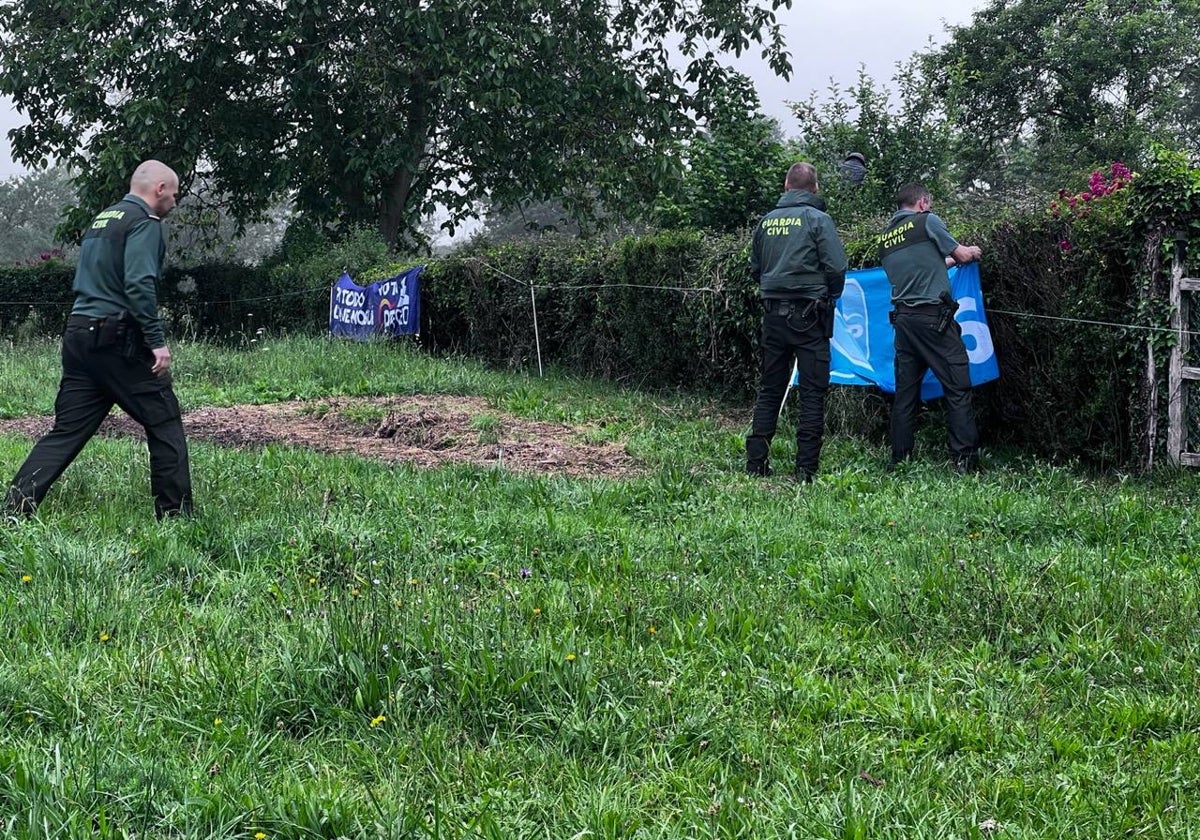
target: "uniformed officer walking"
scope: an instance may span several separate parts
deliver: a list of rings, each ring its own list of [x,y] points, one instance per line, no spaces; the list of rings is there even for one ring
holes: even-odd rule
[[[848,260],[831,218],[825,213],[815,168],[807,163],[795,163],[787,171],[783,194],[775,209],[765,215],[754,230],[751,254],[751,274],[760,286],[763,307],[761,379],[750,432],[746,442],[747,472],[754,475],[770,475],[769,452],[794,360],[798,371],[799,417],[797,427],[796,478],[810,482],[818,470],[824,423],[824,406],[830,378],[830,349],[835,303],[843,291]]]
[[[145,429],[149,451],[151,488],[157,518],[192,513],[193,503],[187,448],[180,410],[169,371],[171,361],[157,309],[157,286],[166,249],[160,219],[176,206],[179,184],[177,174],[161,162],[150,160],[138,165],[131,179],[128,196],[97,215],[83,236],[74,282],[75,299],[62,341],[62,377],[55,405],[55,422],[51,431],[38,441],[12,481],[6,500],[8,513],[32,516],[50,488],[94,434],[115,403]]]
[[[960,245],[949,233],[943,221],[930,211],[932,203],[929,191],[919,182],[902,187],[896,194],[897,210],[885,231],[878,237],[880,261],[892,286],[896,390],[891,419],[892,467],[911,456],[922,379],[929,368],[943,386],[951,454],[957,470],[967,472],[978,469],[978,435],[972,404],[968,356],[961,337],[961,329],[953,317],[957,307],[950,290],[947,264],[972,262],[981,258],[980,247]]]

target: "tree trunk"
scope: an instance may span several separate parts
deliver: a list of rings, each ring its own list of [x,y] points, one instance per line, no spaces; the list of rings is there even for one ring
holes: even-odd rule
[[[381,191],[379,206],[379,232],[390,249],[396,249],[403,244],[401,240],[415,229],[412,204],[422,199],[422,190],[414,189],[422,173],[421,168],[433,127],[434,93],[425,82],[414,82],[411,88],[412,97],[405,114],[404,154],[400,166],[393,172]]]

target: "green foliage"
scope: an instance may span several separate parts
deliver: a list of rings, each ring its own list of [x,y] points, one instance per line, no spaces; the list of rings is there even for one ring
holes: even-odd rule
[[[58,253],[55,231],[63,211],[76,199],[64,169],[55,167],[5,179],[0,182],[0,264],[43,259],[47,259]]]
[[[821,171],[821,190],[839,227],[865,222],[880,223],[895,210],[894,196],[899,187],[912,182],[923,182],[937,198],[949,194],[951,159],[950,129],[916,60],[900,66],[892,80],[895,95],[861,69],[857,82],[846,91],[834,83],[820,100],[814,92],[808,100],[791,105],[798,122],[800,150]],[[839,166],[849,151],[859,151],[867,158],[868,176],[862,185],[854,185],[838,175]]]
[[[662,227],[734,232],[743,229],[772,207],[781,192],[785,173],[794,159],[782,140],[778,122],[760,113],[758,98],[749,79],[736,76],[719,94],[712,115],[705,128],[683,150],[684,174],[676,189],[658,198],[654,213],[655,221]]]
[[[442,351],[465,352],[497,364],[536,368],[539,336],[534,330],[532,304],[536,302],[542,359],[577,372],[650,387],[675,387],[693,382],[744,394],[755,375],[753,338],[758,319],[757,290],[749,276],[745,240],[741,237],[671,231],[621,239],[610,246],[566,240],[517,241],[487,250],[464,250],[431,264],[424,278],[422,340]]]
[[[1200,236],[1200,169],[1187,154],[1156,144],[1151,146],[1146,164],[1138,175],[1136,187],[1130,200],[1129,212],[1130,218],[1139,222],[1142,231],[1147,231],[1157,226],[1162,231]]]
[[[69,220],[72,231],[119,192],[139,159],[156,156],[181,171],[184,189],[197,178],[226,201],[236,222],[253,221],[285,193],[294,195],[297,209],[320,223],[375,226],[390,247],[420,243],[420,222],[440,206],[450,214],[445,227],[452,231],[485,197],[505,207],[530,199],[561,198],[573,216],[584,217],[595,208],[645,207],[672,172],[675,145],[711,107],[711,93],[730,73],[715,58],[760,46],[771,69],[785,76],[791,71],[773,10],[788,0],[746,4],[662,1],[608,4],[537,0],[466,4],[451,0],[379,8],[346,2],[210,0],[165,4],[142,1],[82,5],[72,0],[18,0],[0,7],[0,39],[6,56],[0,86],[30,122],[12,132],[13,156],[27,164],[52,156],[77,170],[82,203]],[[683,56],[682,72],[667,57]]]
[[[944,103],[958,132],[959,183],[985,182],[992,192],[1019,191],[1030,185],[1043,191],[1055,188],[1077,171],[1081,162],[1134,160],[1151,139],[1183,144],[1195,139],[1200,122],[1194,103],[1200,79],[1194,57],[1200,50],[1200,7],[1195,0],[1165,0],[1151,4],[1135,0],[995,0],[976,13],[970,25],[953,28],[949,43],[926,56],[926,73],[935,95]]]

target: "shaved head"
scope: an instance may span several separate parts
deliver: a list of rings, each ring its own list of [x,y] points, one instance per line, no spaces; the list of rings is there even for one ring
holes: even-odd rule
[[[790,167],[785,178],[785,190],[806,190],[816,193],[817,181],[817,171],[811,164],[803,162],[797,162]]]
[[[164,216],[174,208],[178,196],[179,180],[177,174],[168,166],[157,160],[147,160],[138,165],[130,180],[130,193],[142,199],[148,204],[155,215]]]

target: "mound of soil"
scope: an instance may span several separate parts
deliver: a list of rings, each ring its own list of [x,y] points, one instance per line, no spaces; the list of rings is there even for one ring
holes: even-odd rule
[[[321,451],[431,467],[450,462],[495,466],[520,472],[582,476],[622,477],[637,473],[637,465],[618,443],[590,443],[583,438],[586,429],[519,418],[492,409],[484,400],[475,397],[418,395],[380,398],[333,398],[309,401],[199,409],[185,414],[183,420],[188,438],[240,449],[281,443]],[[52,417],[27,417],[0,421],[0,431],[39,437],[52,427]],[[99,430],[100,435],[145,437],[140,426],[119,410],[109,416]]]

